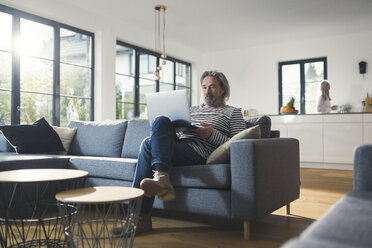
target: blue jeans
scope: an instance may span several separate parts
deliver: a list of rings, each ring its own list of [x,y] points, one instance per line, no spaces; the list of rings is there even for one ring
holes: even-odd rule
[[[152,129],[150,137],[145,138],[142,142],[132,186],[140,189],[140,182],[145,178],[153,178],[153,170],[161,172],[167,172],[174,166],[181,166],[205,164],[206,160],[203,158],[186,143],[181,141],[177,138],[175,130],[169,118],[162,116],[157,116],[152,123]],[[141,214],[147,214],[151,213],[154,200],[154,197],[148,198],[144,196],[141,210]]]

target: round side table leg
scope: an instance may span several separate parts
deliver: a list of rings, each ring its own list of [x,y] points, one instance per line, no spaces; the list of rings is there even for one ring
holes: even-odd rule
[[[128,201],[126,204],[119,202],[115,202],[104,204],[75,204],[76,212],[72,214],[73,208],[68,207],[68,203],[59,202],[60,214],[62,216],[64,225],[67,244],[71,247],[132,247],[134,241],[136,226],[138,222],[140,210],[142,202],[142,197]],[[121,233],[113,233],[112,229],[122,229]]]

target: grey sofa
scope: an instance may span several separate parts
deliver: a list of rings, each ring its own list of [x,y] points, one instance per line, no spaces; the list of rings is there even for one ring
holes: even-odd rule
[[[362,248],[372,247],[372,144],[357,146],[354,155],[354,187],[353,191],[349,193],[328,210],[321,218],[310,225],[300,236],[285,243],[282,247],[289,248],[305,248],[316,247],[339,248]]]
[[[278,138],[278,133],[270,132],[270,127],[263,125],[261,130],[266,138],[236,141],[231,146],[231,164],[198,165],[179,167],[174,167],[171,172],[171,180],[176,189],[176,200],[165,202],[155,199],[154,207],[165,210],[192,213],[244,221],[245,238],[249,239],[249,222],[269,214],[277,209],[290,204],[299,197],[299,145],[298,140],[290,138]],[[68,127],[78,127],[77,132],[67,155],[21,155],[9,152],[9,148],[3,139],[0,143],[0,171],[27,168],[69,168],[85,170],[89,172],[86,186],[107,185],[131,186],[140,145],[143,139],[151,134],[148,120],[132,120],[111,123],[97,122],[70,122]],[[251,119],[247,121],[247,126],[251,126],[253,120],[260,125],[259,121]],[[268,138],[274,134],[277,138]]]

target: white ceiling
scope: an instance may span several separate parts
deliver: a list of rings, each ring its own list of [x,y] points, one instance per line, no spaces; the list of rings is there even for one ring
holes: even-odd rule
[[[372,0],[165,0],[161,1],[157,0],[60,0],[96,15],[101,15],[120,23],[137,27],[147,32],[154,32],[154,6],[159,3],[167,5],[166,18],[166,39],[175,42],[179,42],[194,49],[205,52],[210,52],[265,44],[276,43],[361,32],[372,31]]]

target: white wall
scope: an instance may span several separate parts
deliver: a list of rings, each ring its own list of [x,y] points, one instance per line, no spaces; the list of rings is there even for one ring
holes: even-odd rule
[[[5,0],[0,0],[0,4],[4,5],[62,23],[95,33],[95,121],[110,119],[115,119],[116,106],[115,101],[115,71],[116,39],[135,45],[152,50],[154,46],[154,40],[153,33],[145,32],[134,27],[126,25],[112,20],[107,17],[99,16],[58,1],[50,0],[19,0],[15,1]],[[167,44],[166,51],[169,55],[186,61],[192,63],[193,68],[192,73],[193,91],[198,90],[197,78],[199,74],[198,69],[201,58],[201,54],[194,50],[167,39]],[[194,105],[197,101],[197,96],[195,95],[192,100]],[[123,9],[123,15],[125,15],[125,11],[134,11]],[[154,26],[150,22],[149,25]]]
[[[277,114],[278,108],[278,62],[327,56],[328,78],[331,83],[331,90],[332,104],[342,105],[347,103],[353,106],[352,111],[360,111],[361,105],[361,101],[365,98],[367,91],[372,93],[372,30],[371,32],[342,36],[324,38],[280,44],[261,46],[249,48],[225,51],[208,54],[204,54],[202,69],[215,68],[224,72],[229,80],[231,85],[231,96],[229,104],[234,106],[238,106],[244,109],[248,109],[252,108],[257,109],[260,114]],[[367,62],[367,72],[363,77],[359,72],[358,63],[362,60]]]
[[[371,64],[367,64],[367,73],[363,78],[358,71],[358,62],[362,60],[372,64],[372,32],[366,33],[317,39],[239,49],[205,54],[173,41],[167,39],[167,53],[176,57],[192,63],[193,68],[192,72],[193,94],[192,104],[198,104],[200,97],[199,76],[205,70],[216,69],[225,73],[231,84],[232,92],[229,104],[245,109],[256,108],[260,114],[277,114],[278,106],[278,62],[292,60],[326,56],[328,60],[328,77],[332,84],[331,95],[334,103],[339,105],[349,103],[353,105],[353,111],[358,111],[367,91],[372,92]],[[95,120],[115,119],[115,49],[116,39],[149,49],[153,49],[153,34],[135,28],[112,20],[108,17],[98,16],[59,1],[41,0],[19,0],[15,1],[5,0],[0,0],[0,3],[8,6],[95,33],[95,67]],[[134,10],[123,10],[123,15],[128,11]]]

